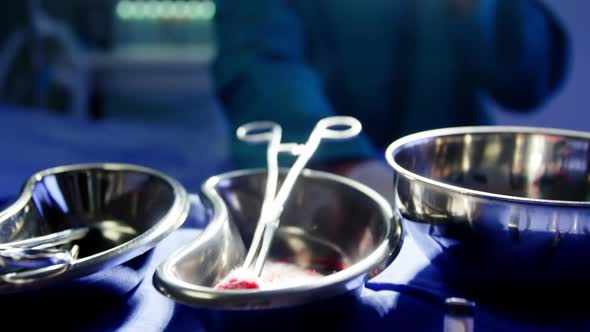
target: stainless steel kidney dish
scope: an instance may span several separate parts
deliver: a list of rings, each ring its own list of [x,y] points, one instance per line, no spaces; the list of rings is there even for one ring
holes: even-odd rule
[[[242,265],[246,254],[246,249],[254,234],[264,195],[266,176],[264,171],[247,170],[232,172],[211,177],[202,187],[203,198],[212,212],[211,222],[195,240],[179,250],[159,266],[154,277],[154,282],[159,291],[177,301],[197,307],[227,310],[283,308],[314,302],[358,289],[368,277],[381,271],[396,257],[402,242],[401,221],[383,198],[370,189],[354,181],[326,173],[308,170],[302,172],[284,209],[269,255],[271,261],[284,261],[317,271],[326,276],[314,282],[297,286],[272,289],[240,290],[220,290],[215,288],[216,283],[234,268]],[[282,172],[279,181],[283,181],[286,173]]]
[[[588,233],[590,218],[590,134],[578,132],[539,128],[490,126],[453,128],[428,131],[407,136],[396,141],[388,148],[386,157],[394,170],[395,207],[407,221],[407,229],[435,266],[442,271],[449,281],[482,289],[530,289],[547,291],[551,289],[578,288],[586,284],[590,274],[590,239]]]
[[[146,263],[140,257],[183,223],[188,215],[189,202],[187,193],[178,182],[156,171],[137,166],[121,164],[85,164],[51,168],[35,174],[26,182],[18,199],[0,212],[0,291],[0,295],[17,294],[63,284],[81,278],[90,279],[89,286],[109,282],[117,283],[114,287],[127,291],[135,287],[142,280],[141,267]]]

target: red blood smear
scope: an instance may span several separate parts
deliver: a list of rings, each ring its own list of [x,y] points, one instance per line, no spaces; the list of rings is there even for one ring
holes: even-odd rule
[[[245,280],[241,280],[236,278],[231,278],[226,282],[217,286],[216,288],[221,289],[259,289],[260,287],[258,283],[254,281]]]

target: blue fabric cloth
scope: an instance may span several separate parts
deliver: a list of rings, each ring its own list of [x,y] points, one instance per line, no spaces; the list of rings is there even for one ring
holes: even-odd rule
[[[477,1],[439,0],[354,1],[343,0],[292,1],[286,0],[217,0],[216,29],[218,40],[218,54],[214,68],[217,88],[233,127],[255,120],[272,120],[284,125],[286,140],[302,141],[318,119],[335,114],[355,115],[363,124],[365,135],[359,139],[327,146],[316,153],[316,159],[351,158],[382,158],[372,147],[383,148],[400,136],[422,130],[443,127],[486,124],[490,120],[481,99],[486,95],[504,107],[518,111],[530,111],[542,103],[557,89],[564,75],[568,56],[567,38],[559,22],[538,0],[481,0]],[[263,154],[237,142],[232,146],[241,167],[264,164]]]

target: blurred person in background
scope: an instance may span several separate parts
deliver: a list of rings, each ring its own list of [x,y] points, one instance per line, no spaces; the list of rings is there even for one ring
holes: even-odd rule
[[[433,128],[489,124],[491,120],[483,101],[488,98],[513,111],[528,112],[538,108],[557,90],[564,77],[568,56],[568,42],[563,27],[541,1],[529,0],[391,0],[369,1],[331,0],[302,1],[274,0],[217,0],[215,23],[218,45],[218,53],[213,69],[217,92],[234,128],[252,120],[273,120],[284,127],[284,141],[303,142],[319,118],[334,115],[352,115],[363,123],[363,136],[344,143],[325,144],[317,153],[315,166],[356,178],[389,196],[392,173],[383,161],[383,151],[392,141],[406,134]],[[264,154],[240,142],[234,142],[234,154],[240,167],[260,167],[265,165]]]
[[[73,24],[76,20],[79,1],[56,1],[26,0],[21,1],[4,1],[0,3],[0,103],[13,106],[17,106],[21,109],[39,109],[64,112],[74,111],[81,113],[86,111],[85,99],[87,80],[85,61],[79,49],[82,43],[76,38]]]

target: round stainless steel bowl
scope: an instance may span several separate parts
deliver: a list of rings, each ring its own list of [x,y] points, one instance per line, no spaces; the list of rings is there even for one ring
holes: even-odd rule
[[[584,286],[590,276],[590,239],[588,233],[590,218],[590,135],[586,133],[542,128],[490,126],[449,128],[418,133],[401,138],[390,145],[385,156],[394,170],[395,207],[404,217],[408,231],[447,280],[460,285],[491,289],[524,288],[533,290]]]
[[[148,261],[147,252],[185,221],[189,210],[188,194],[178,182],[156,171],[138,166],[112,164],[90,164],[63,166],[45,170],[33,175],[25,184],[19,197],[10,205],[0,212],[0,246],[9,246],[13,243],[69,229],[88,228],[90,232],[70,244],[79,246],[79,256],[69,264],[57,264],[25,272],[19,277],[4,274],[0,275],[0,296],[15,294],[21,298],[23,293],[34,298],[41,290],[49,292],[54,289],[61,298],[72,288],[74,295],[86,290],[95,289],[102,294],[108,291],[120,296],[135,288],[142,279]]]
[[[174,254],[159,266],[154,277],[155,286],[164,294],[180,302],[197,307],[228,310],[285,308],[319,301],[337,295],[352,292],[360,288],[368,277],[381,271],[396,257],[402,242],[401,220],[382,197],[367,187],[357,182],[338,176],[316,171],[304,170],[297,182],[281,216],[281,223],[270,250],[270,259],[290,262],[304,268],[312,268],[326,275],[315,282],[298,286],[273,289],[241,290],[220,290],[213,287],[234,268],[240,266],[244,262],[246,248],[252,239],[264,195],[266,176],[264,171],[248,170],[228,173],[212,177],[202,186],[203,198],[212,212],[211,222],[203,232],[191,243]]]

